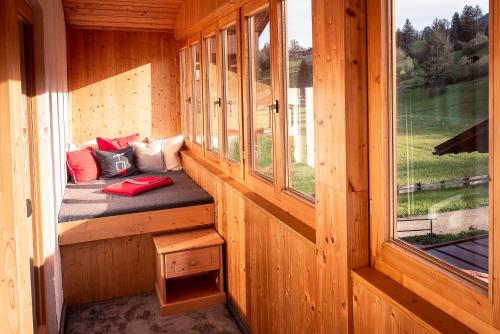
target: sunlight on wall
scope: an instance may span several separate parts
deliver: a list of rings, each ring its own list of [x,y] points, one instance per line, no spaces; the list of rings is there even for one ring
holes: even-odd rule
[[[141,136],[150,136],[152,131],[152,67],[149,63],[78,89],[71,92],[72,106],[71,124],[78,124],[77,128],[70,126],[73,130],[71,141],[81,142],[101,136],[115,137],[132,133],[139,132]]]

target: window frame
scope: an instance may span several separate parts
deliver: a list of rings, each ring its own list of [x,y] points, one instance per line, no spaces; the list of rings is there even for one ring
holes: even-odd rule
[[[241,23],[239,10],[234,10],[221,17],[218,21],[218,28],[217,33],[219,41],[219,45],[218,50],[220,54],[220,93],[223,107],[221,108],[222,116],[221,118],[222,124],[220,131],[222,135],[219,151],[220,150],[221,157],[219,160],[219,167],[226,173],[232,177],[240,181],[244,180],[244,143],[243,112],[243,101],[241,85],[242,79],[242,71],[241,54],[242,50],[241,45]],[[234,161],[227,158],[226,125],[226,116],[227,112],[226,108],[225,97],[223,72],[224,60],[224,44],[221,36],[222,32],[234,26],[236,28],[237,44],[238,94],[240,143],[240,161]]]
[[[201,33],[197,33],[188,39],[189,59],[189,70],[190,88],[191,92],[190,97],[191,97],[190,110],[191,134],[191,147],[199,153],[203,153],[204,151],[205,140],[204,135],[204,124],[203,107],[204,103],[203,88],[203,65],[202,44]],[[193,60],[192,47],[198,43],[200,58],[200,68],[201,84],[200,95],[201,103],[200,101],[201,120],[202,142],[197,144],[196,140],[195,117],[194,83],[192,75],[193,75]]]
[[[181,87],[179,91],[180,95],[181,121],[181,129],[186,141],[190,143],[191,141],[190,125],[189,122],[190,118],[189,114],[190,112],[190,108],[188,100],[191,95],[190,89],[189,66],[189,50],[187,40],[185,42],[180,44],[179,49],[178,55],[179,59],[179,82]],[[184,69],[182,62],[182,55],[183,51],[185,55],[184,64]],[[185,94],[183,94],[183,90],[185,87]],[[181,86],[184,82],[184,87]]]
[[[246,80],[248,101],[245,105],[248,111],[248,115],[246,124],[248,125],[247,136],[248,140],[247,159],[248,162],[247,167],[248,171],[247,175],[256,177],[263,182],[274,186],[277,174],[277,158],[276,154],[277,142],[276,129],[279,125],[279,112],[271,114],[272,144],[273,176],[269,177],[255,169],[255,163],[254,146],[255,140],[253,135],[254,125],[254,104],[255,78],[254,73],[253,50],[249,50],[252,42],[251,37],[253,32],[250,26],[250,20],[264,11],[268,10],[270,18],[270,68],[271,90],[271,97],[272,101],[279,101],[279,97],[275,83],[277,79],[273,49],[275,42],[272,35],[273,29],[272,11],[268,2],[261,3],[257,2],[249,6],[244,9],[244,24],[246,33],[243,42],[245,45],[245,55],[246,71],[247,75],[245,76]]]
[[[282,142],[283,153],[282,157],[284,173],[283,178],[284,190],[290,195],[298,198],[309,203],[315,203],[316,199],[290,187],[290,167],[287,162],[289,157],[288,146],[288,109],[284,109],[281,113],[282,120],[280,120],[283,144]],[[288,25],[288,19],[286,15],[287,11],[287,7],[284,3],[288,0],[281,0],[280,13],[280,26],[281,24],[280,32],[282,33],[280,42],[281,47],[280,52],[282,59],[280,66],[281,66],[282,74],[280,82],[283,83],[281,100],[283,101],[282,105],[288,106],[288,89],[289,79],[286,70],[289,60],[287,56],[288,40],[288,33],[287,29]],[[315,101],[313,100],[314,125],[316,122]],[[315,38],[312,36],[313,49],[314,51]],[[314,133],[314,142],[316,146],[316,130]],[[311,6],[314,6],[314,0],[308,0],[311,1]],[[314,29],[314,24],[312,21],[312,29]]]
[[[202,48],[202,61],[203,73],[202,77],[203,81],[203,94],[205,103],[203,104],[204,110],[203,112],[205,121],[204,132],[205,141],[204,152],[204,156],[212,160],[212,162],[218,162],[222,155],[222,141],[224,140],[223,125],[222,87],[221,43],[218,22],[215,22],[206,28],[201,32]],[[208,89],[208,73],[207,71],[208,67],[206,63],[208,52],[206,43],[207,39],[215,36],[216,65],[217,69],[217,81],[216,85],[217,89],[217,94],[221,102],[219,106],[218,129],[218,139],[219,143],[218,152],[211,150],[209,145],[210,141],[210,110],[209,106],[210,102],[210,97]]]
[[[395,0],[377,0],[368,3],[368,57],[373,60],[368,63],[369,146],[370,202],[370,223],[371,265],[377,269],[464,323],[474,329],[484,331],[492,327],[500,328],[500,281],[494,278],[500,277],[500,227],[495,227],[500,213],[500,196],[493,195],[500,192],[500,116],[495,117],[493,110],[500,110],[500,84],[494,84],[500,77],[500,40],[494,36],[500,36],[500,25],[494,23],[500,12],[500,5],[495,5],[494,0],[490,0],[490,21],[489,25],[490,51],[489,93],[490,159],[490,182],[489,271],[490,279],[488,288],[463,275],[450,270],[442,262],[423,257],[412,249],[392,240],[392,205],[391,200],[394,189],[392,183],[392,168],[386,168],[392,164],[392,91],[393,79],[391,73],[393,47],[392,42],[393,5]]]
[[[308,225],[315,228],[315,206],[316,200],[312,200],[286,187],[286,163],[282,157],[285,157],[285,137],[286,115],[281,109],[284,99],[284,87],[283,82],[284,68],[282,64],[283,47],[282,43],[283,39],[282,12],[283,0],[257,0],[242,6],[242,18],[243,76],[243,84],[245,140],[245,172],[246,186],[271,202],[279,202],[282,208]],[[250,137],[251,133],[251,112],[249,76],[249,35],[248,17],[257,14],[268,6],[270,13],[271,50],[270,53],[274,100],[278,101],[279,112],[273,115],[274,119],[273,140],[273,159],[274,163],[273,174],[274,178],[271,180],[253,171],[252,166],[252,150]]]

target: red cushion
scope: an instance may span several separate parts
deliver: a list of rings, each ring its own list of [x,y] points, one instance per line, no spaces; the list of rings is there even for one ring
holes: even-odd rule
[[[162,187],[167,186],[173,183],[172,179],[168,177],[159,177],[150,176],[146,177],[142,177],[131,179],[126,180],[122,182],[111,185],[102,189],[103,192],[111,194],[116,194],[126,196],[134,196],[144,192],[148,191]]]
[[[96,139],[99,149],[99,150],[106,151],[112,151],[121,149],[126,148],[129,144],[130,142],[137,141],[139,137],[138,133],[132,135],[124,137],[111,139],[106,138],[98,137]]]
[[[100,175],[100,167],[93,154],[93,150],[91,147],[87,147],[87,148],[67,153],[67,165],[68,171],[72,179],[76,184],[81,183],[97,179]]]

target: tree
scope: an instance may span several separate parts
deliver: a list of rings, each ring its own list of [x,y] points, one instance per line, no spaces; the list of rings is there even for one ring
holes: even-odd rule
[[[413,77],[415,65],[413,59],[406,54],[402,49],[398,47],[396,51],[396,69],[397,81],[398,83],[402,81],[407,80]]]
[[[310,87],[312,87],[312,70],[311,66],[309,66],[305,60],[302,60],[300,64],[299,69],[297,76],[297,87],[300,88],[300,93],[303,98],[305,95],[305,88]]]
[[[435,19],[431,28],[432,30],[427,37],[426,41],[427,43],[425,52],[426,60],[423,65],[426,73],[425,77],[427,86],[429,90],[432,94],[439,93],[443,91],[446,81],[446,71],[452,61],[452,55],[453,47],[450,41],[449,35],[442,20]]]
[[[406,20],[402,30],[400,34],[400,43],[398,46],[402,49],[407,53],[410,53],[410,48],[413,43],[417,38],[417,33],[415,29],[408,18]]]
[[[451,24],[450,35],[451,40],[454,44],[455,45],[455,49],[460,49],[460,43],[458,42],[460,37],[462,33],[462,27],[461,23],[460,14],[457,12],[455,12],[452,18]]]
[[[289,53],[290,58],[296,60],[300,58],[300,54],[305,50],[304,46],[303,48],[298,41],[294,39],[290,40]]]
[[[476,37],[477,33],[483,31],[481,20],[483,16],[482,9],[478,6],[474,7],[467,5],[463,9],[460,19],[461,27],[461,33],[459,36],[459,40],[463,42],[468,42],[472,39]]]

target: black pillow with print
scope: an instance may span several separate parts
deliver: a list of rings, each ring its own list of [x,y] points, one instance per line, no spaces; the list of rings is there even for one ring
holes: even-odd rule
[[[106,178],[121,177],[128,176],[134,174],[137,170],[134,164],[133,159],[133,147],[128,147],[123,149],[112,151],[94,150],[96,157],[100,164],[101,168],[101,178]]]

